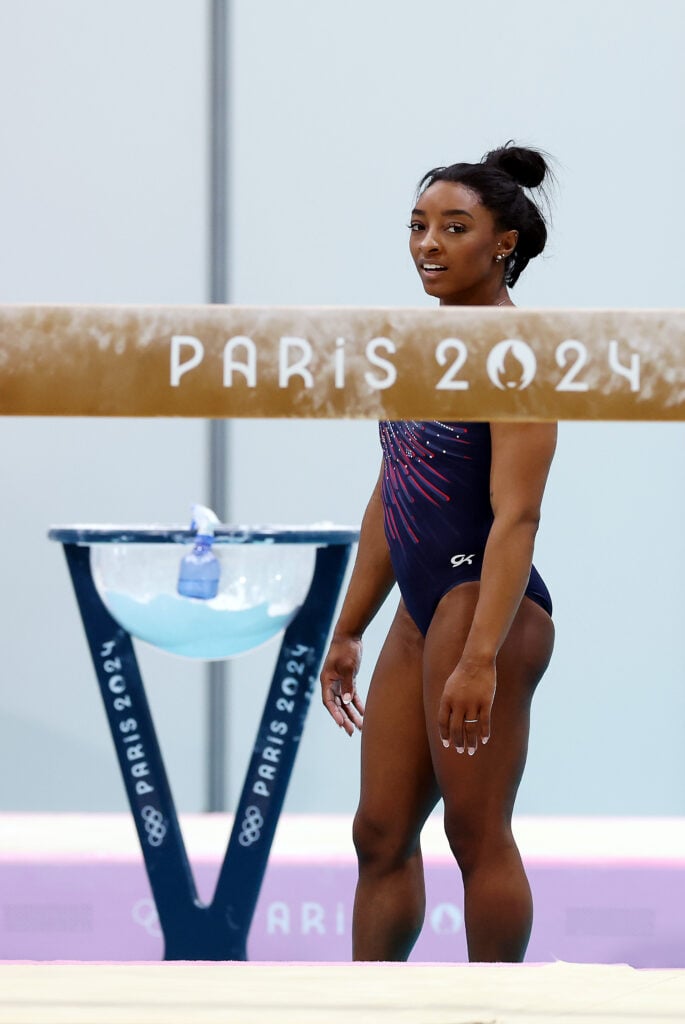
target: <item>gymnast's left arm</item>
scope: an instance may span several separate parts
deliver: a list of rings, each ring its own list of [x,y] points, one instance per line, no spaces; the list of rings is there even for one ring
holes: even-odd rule
[[[543,495],[556,444],[557,424],[491,423],[492,453],[490,483],[493,521],[485,548],[479,595],[472,623],[460,661],[447,679],[441,700],[438,723],[443,745],[464,749],[463,720],[479,719],[478,738],[486,743],[490,733],[490,712],[496,688],[495,658],[507,635],[528,584]]]

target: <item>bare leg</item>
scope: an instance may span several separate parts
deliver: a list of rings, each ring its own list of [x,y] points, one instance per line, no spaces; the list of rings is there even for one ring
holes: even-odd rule
[[[359,861],[359,876],[353,918],[353,955],[355,960],[406,960],[420,932],[425,912],[425,890],[419,837],[422,826],[439,798],[426,734],[422,692],[423,638],[401,602],[374,671],[367,700],[362,737],[362,772],[360,804],[354,821],[354,839]]]
[[[441,746],[437,725],[438,706],[445,680],[459,660],[471,623],[480,585],[475,582],[459,586],[442,598],[426,638],[424,664],[426,722],[435,771],[445,803],[445,830],[462,873],[465,898],[465,922],[470,960],[518,962],[524,958],[532,922],[532,903],[530,889],[511,830],[511,816],[526,757],[529,731],[530,704],[536,685],[547,667],[553,646],[554,628],[547,613],[525,597],[497,660],[497,689],[493,707],[491,740],[472,757]]]

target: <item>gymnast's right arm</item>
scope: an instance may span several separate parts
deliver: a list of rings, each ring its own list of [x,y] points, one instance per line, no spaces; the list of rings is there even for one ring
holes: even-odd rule
[[[361,729],[364,706],[356,690],[355,680],[361,663],[363,633],[385,600],[395,581],[385,534],[381,490],[382,470],[366,509],[362,522],[357,553],[348,588],[321,673],[322,700],[333,720],[351,736],[356,728]]]

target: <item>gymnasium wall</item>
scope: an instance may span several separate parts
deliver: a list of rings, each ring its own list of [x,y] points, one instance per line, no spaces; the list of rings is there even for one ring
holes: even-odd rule
[[[230,296],[238,304],[430,305],[408,260],[406,223],[416,182],[430,166],[479,156],[510,138],[543,147],[555,156],[558,180],[549,250],[531,265],[512,295],[518,304],[540,307],[670,307],[682,305],[683,210],[678,200],[685,162],[681,132],[683,10],[679,0],[574,2],[553,9],[541,0],[473,5],[459,2],[234,0],[231,33]],[[0,225],[2,302],[198,303],[207,299],[208,5],[198,0],[122,0],[116,5],[85,0],[0,0]],[[680,640],[685,559],[681,511],[685,498],[682,425],[562,424],[535,559],[555,598],[558,650],[536,700],[529,763],[517,808],[527,814],[681,815],[685,810],[682,737],[685,732],[685,668]],[[123,793],[61,552],[44,537],[51,522],[183,521],[192,502],[206,497],[206,424],[196,421],[0,419],[0,477],[4,480],[1,703],[4,714],[2,810],[121,810]],[[235,521],[358,523],[378,471],[379,451],[373,422],[231,422],[229,508]],[[142,668],[181,810],[204,807],[205,689],[203,667],[141,649]],[[288,810],[346,812],[354,808],[359,740],[339,736],[315,701],[290,790]],[[228,788],[235,800],[274,655],[272,647],[230,664]],[[362,690],[392,612],[391,603],[367,634]]]

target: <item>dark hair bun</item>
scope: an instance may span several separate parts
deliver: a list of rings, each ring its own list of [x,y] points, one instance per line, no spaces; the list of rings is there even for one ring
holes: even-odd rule
[[[503,147],[489,152],[485,157],[483,163],[496,167],[506,173],[521,186],[532,188],[539,187],[548,172],[548,165],[541,153],[535,150],[512,145],[509,143]]]

